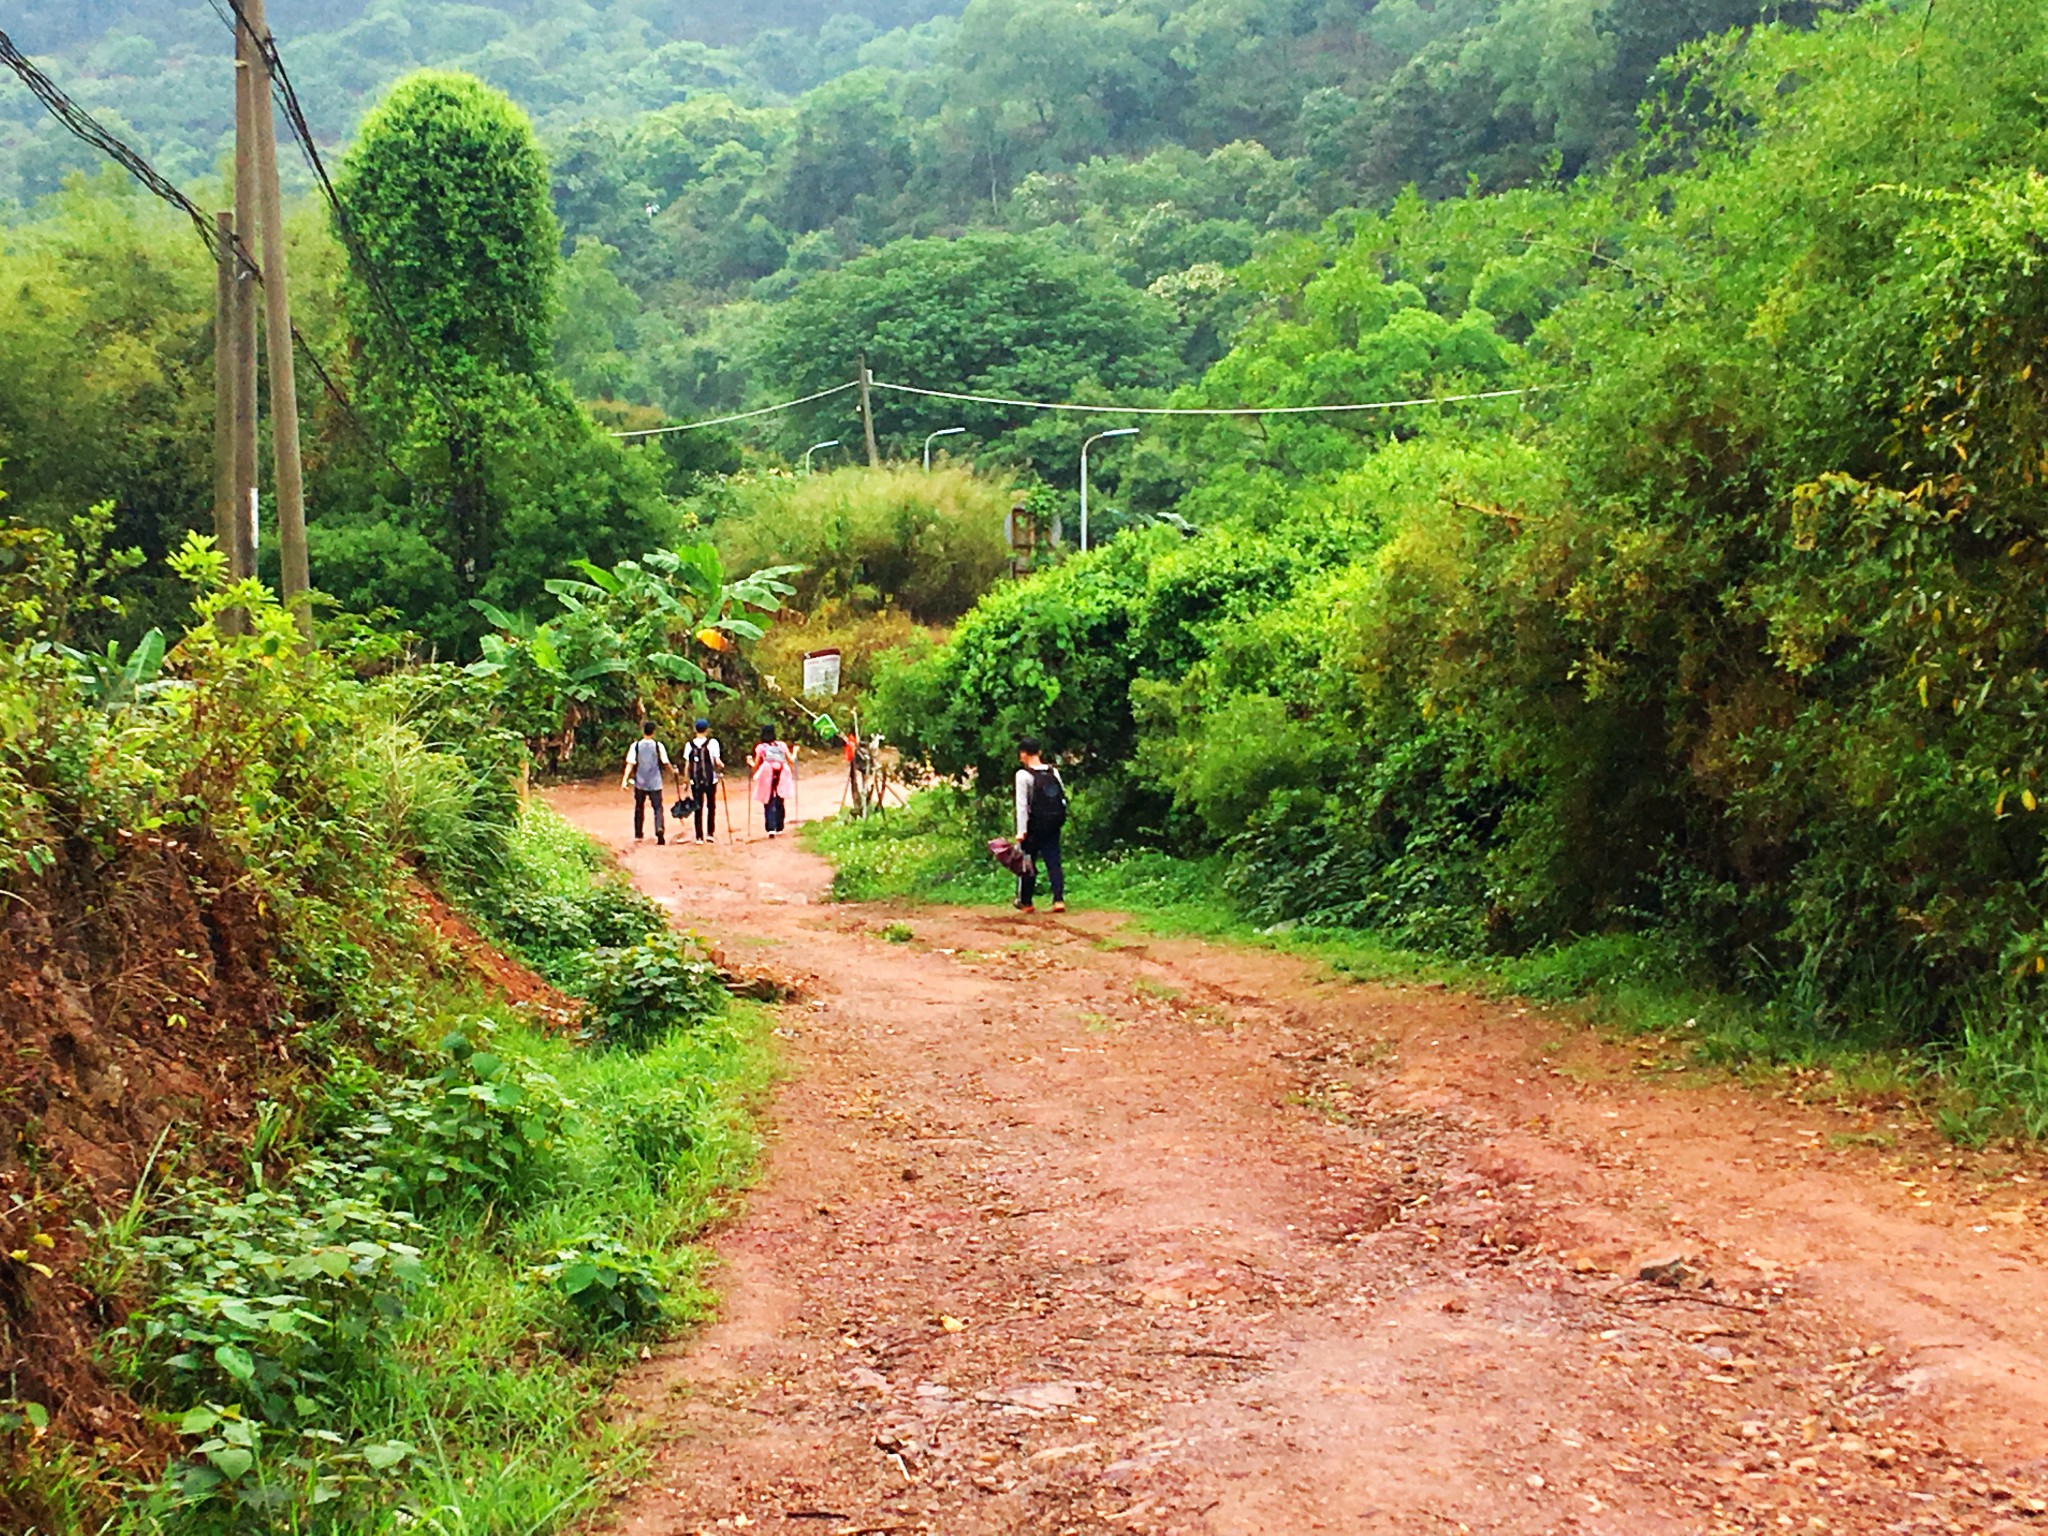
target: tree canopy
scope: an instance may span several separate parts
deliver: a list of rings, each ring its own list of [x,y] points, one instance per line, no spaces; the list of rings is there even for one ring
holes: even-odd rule
[[[883,380],[946,380],[963,393],[1064,400],[1077,394],[1128,398],[1133,392],[1162,389],[1183,375],[1171,346],[1171,315],[1162,301],[1132,289],[1101,259],[1075,249],[1058,234],[1014,236],[978,232],[958,238],[904,241],[804,281],[769,313],[756,354],[758,372],[797,395],[828,388],[854,377],[863,350],[870,369]],[[930,432],[958,424],[985,438],[1007,435],[1018,456],[1032,458],[1049,475],[1071,474],[1065,443],[1073,436],[1070,424],[1038,423],[1018,428],[1014,409],[885,393],[877,394],[877,425],[906,452]],[[846,423],[851,396],[841,395],[795,415],[787,442]]]
[[[392,445],[390,469],[366,504],[314,523],[315,581],[353,607],[391,607],[450,645],[482,631],[473,604],[528,607],[569,559],[625,559],[658,542],[671,520],[654,465],[604,439],[575,407],[552,373],[555,314],[562,267],[544,160],[526,118],[503,95],[468,77],[426,72],[402,83],[368,120],[338,183],[350,261],[342,285],[344,314],[360,363],[358,400]]]

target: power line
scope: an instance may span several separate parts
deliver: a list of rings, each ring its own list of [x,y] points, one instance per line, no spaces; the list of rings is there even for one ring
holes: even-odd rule
[[[69,97],[21,53],[4,31],[0,31],[0,58],[68,131],[121,165],[156,196],[185,213],[191,219],[204,242],[213,250],[215,237],[209,220],[179,189]]]
[[[784,411],[857,388],[860,381],[852,380],[798,399],[735,414],[652,429],[612,432],[612,436],[623,439],[644,438],[694,430],[756,418]]]
[[[1116,415],[1219,417],[1250,417],[1384,411],[1400,408],[1519,397],[1532,391],[1522,388],[1386,401],[1299,406],[1169,407],[1038,401],[940,390],[876,380],[872,380],[872,388],[930,398],[1044,411]]]
[[[60,88],[17,48],[4,31],[0,31],[0,58],[68,132],[122,166],[156,197],[187,215],[204,245],[217,260],[219,255],[218,240],[211,220],[174,184],[160,174],[142,155],[128,146]],[[329,373],[296,324],[291,331],[294,343],[325,389],[366,443],[384,456],[347,397]],[[262,269],[237,228],[231,247],[252,280],[262,285]]]
[[[273,94],[334,218],[336,228],[353,264],[397,338],[409,363],[452,421],[470,420],[470,413],[446,392],[382,281],[377,265],[371,260],[321,156],[309,122],[273,35],[259,35],[249,22],[241,0],[209,1],[218,16],[230,29],[246,35],[264,58],[273,83]]]
[[[1037,401],[932,389],[871,379],[871,388],[931,398],[1057,412],[1117,415],[1220,417],[1250,417],[1367,412],[1520,397],[1535,391],[1530,387],[1398,400],[1302,406],[1194,407],[1161,407]],[[805,397],[741,413],[651,429],[610,434],[618,438],[643,438],[732,423],[784,411],[859,387],[857,379]]]

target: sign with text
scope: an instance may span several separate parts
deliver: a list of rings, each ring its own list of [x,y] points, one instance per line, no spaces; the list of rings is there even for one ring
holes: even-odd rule
[[[841,652],[836,648],[805,653],[803,690],[806,695],[814,697],[835,695],[839,691],[841,682]]]

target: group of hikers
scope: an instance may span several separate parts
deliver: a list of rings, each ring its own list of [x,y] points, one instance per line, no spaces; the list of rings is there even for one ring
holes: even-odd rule
[[[674,772],[681,792],[672,809],[679,820],[690,817],[696,843],[715,842],[724,771],[723,751],[707,720],[699,717],[680,766],[674,763],[652,720],[643,724],[642,735],[627,752],[620,788],[632,790],[634,839],[644,841],[647,810],[651,804],[656,844],[666,844],[665,800],[669,772]],[[1041,742],[1027,735],[1017,742],[1019,766],[1014,781],[1016,900],[1017,911],[1033,913],[1041,867],[1046,877],[1054,914],[1066,911],[1061,836],[1067,814],[1067,791],[1056,767],[1045,762]],[[787,828],[788,806],[796,791],[796,752],[771,725],[764,725],[746,763],[753,800],[762,807],[763,825],[770,839],[781,835]]]
[[[715,842],[725,766],[722,748],[707,719],[699,717],[679,765],[674,762],[653,721],[643,723],[641,738],[628,749],[620,787],[634,792],[633,824],[635,841],[644,840],[650,805],[656,844],[666,845],[667,816],[671,811],[680,823],[689,818],[696,843]],[[796,752],[771,725],[764,725],[747,761],[751,792],[762,809],[764,827],[770,837],[780,836],[787,828],[788,806],[796,791]],[[679,798],[665,810],[668,776],[674,772]]]

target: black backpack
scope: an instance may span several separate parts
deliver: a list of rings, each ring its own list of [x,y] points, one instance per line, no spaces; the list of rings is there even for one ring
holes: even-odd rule
[[[1056,770],[1049,767],[1030,769],[1033,778],[1028,805],[1028,823],[1033,836],[1059,832],[1067,818],[1068,804],[1066,792]]]
[[[687,783],[695,790],[709,790],[715,787],[716,781],[708,742],[693,739],[686,750]]]

